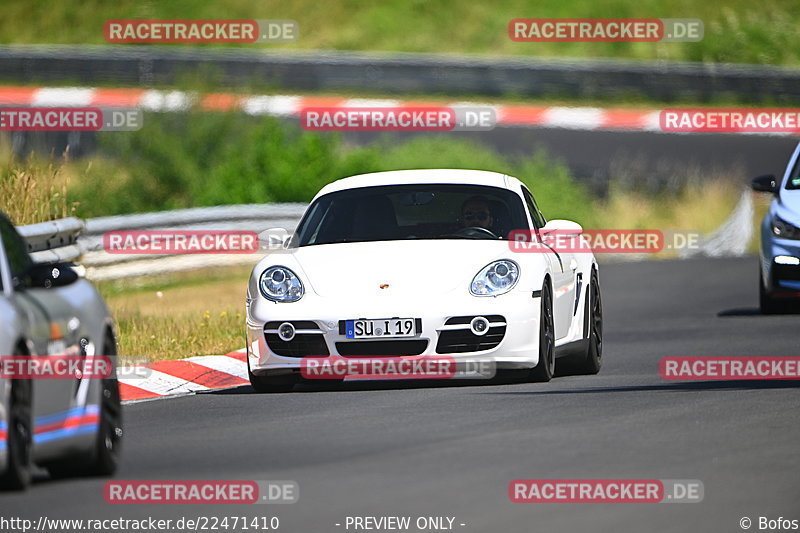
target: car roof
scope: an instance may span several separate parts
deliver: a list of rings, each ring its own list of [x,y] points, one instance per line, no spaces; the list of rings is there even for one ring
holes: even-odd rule
[[[414,169],[412,170],[403,170],[379,172],[352,176],[335,181],[322,188],[315,198],[334,192],[349,189],[376,186],[413,184],[463,184],[492,186],[512,190],[519,192],[519,180],[501,173],[488,171],[460,169]]]

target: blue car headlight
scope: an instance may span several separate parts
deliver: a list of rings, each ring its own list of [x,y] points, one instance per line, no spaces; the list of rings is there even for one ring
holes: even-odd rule
[[[800,228],[797,227],[787,222],[776,215],[772,217],[771,226],[771,231],[776,237],[794,240],[800,240]]]
[[[295,302],[302,298],[304,291],[304,287],[298,276],[291,270],[282,266],[272,266],[264,271],[259,278],[259,286],[261,294],[266,298],[272,301],[288,303],[289,302]]]
[[[495,296],[503,294],[511,290],[516,284],[519,278],[519,267],[514,261],[508,260],[498,260],[486,266],[474,277],[470,286],[470,291],[473,295],[480,296]]]

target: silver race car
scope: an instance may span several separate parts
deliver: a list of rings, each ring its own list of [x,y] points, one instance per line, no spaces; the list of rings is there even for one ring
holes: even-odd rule
[[[53,477],[80,474],[108,475],[116,470],[122,433],[119,389],[113,366],[116,344],[114,325],[104,301],[94,287],[67,264],[37,264],[32,261],[25,243],[7,217],[0,212],[0,349],[1,363],[43,361],[67,354],[80,363],[83,358],[93,359],[101,354],[112,363],[111,371],[101,378],[81,372],[70,378],[52,379],[33,379],[37,376],[8,373],[10,366],[0,370],[0,486],[6,489],[23,489],[30,483],[33,465],[45,467]]]

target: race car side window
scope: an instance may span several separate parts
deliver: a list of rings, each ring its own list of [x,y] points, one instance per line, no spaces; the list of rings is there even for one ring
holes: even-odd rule
[[[545,219],[541,212],[540,212],[533,196],[527,188],[522,187],[522,192],[534,223],[537,229],[543,227],[546,223]]]
[[[7,219],[0,217],[0,237],[4,246],[12,277],[20,277],[28,270],[32,262],[24,242],[15,229]]]
[[[800,157],[793,168],[785,185],[785,189],[790,190],[795,190],[800,189]]]

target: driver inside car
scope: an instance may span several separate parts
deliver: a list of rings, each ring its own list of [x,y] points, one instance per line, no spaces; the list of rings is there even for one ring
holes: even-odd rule
[[[490,209],[488,200],[482,196],[472,196],[463,202],[459,222],[462,228],[475,227],[483,228],[494,232],[494,219]]]

